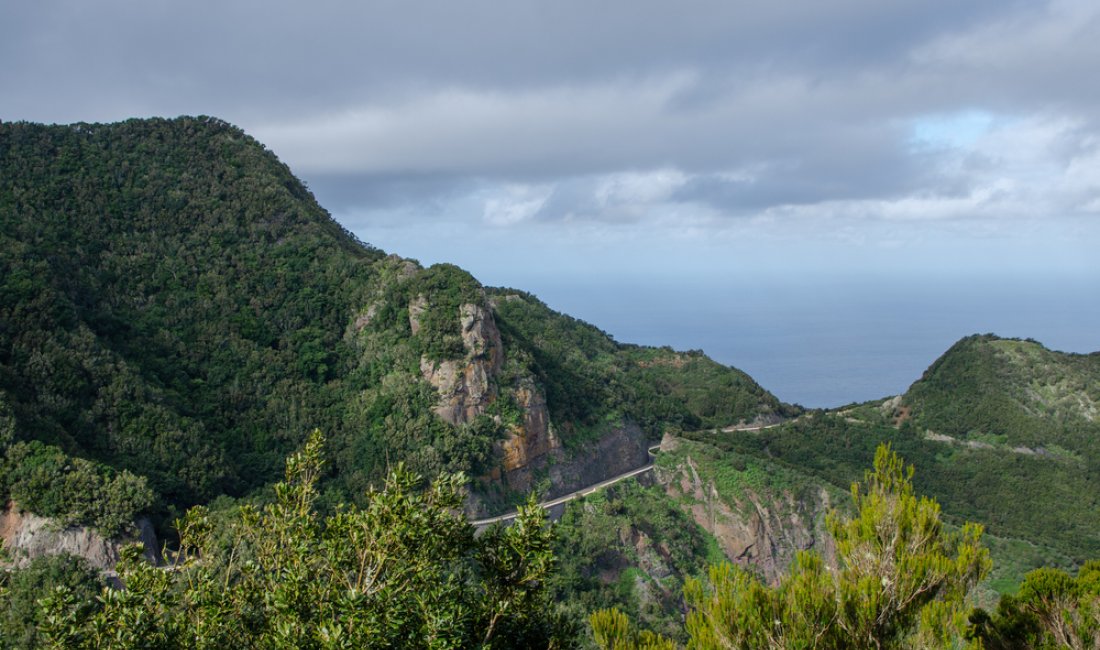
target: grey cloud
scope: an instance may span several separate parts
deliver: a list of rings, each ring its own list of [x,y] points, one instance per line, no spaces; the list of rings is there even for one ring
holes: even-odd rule
[[[730,215],[750,214],[776,206],[811,204],[830,201],[881,200],[896,198],[934,188],[937,194],[951,196],[967,192],[971,179],[965,174],[944,175],[935,153],[906,152],[896,146],[868,146],[873,143],[855,141],[847,143],[832,143],[808,149],[801,156],[758,167],[741,174],[698,174],[677,191],[673,198],[679,201],[702,202]]]
[[[1087,181],[1100,122],[1100,85],[1088,83],[1100,54],[1100,11],[1089,0],[1034,2],[928,0],[908,2],[869,0],[792,3],[729,2],[720,0],[604,2],[514,0],[507,2],[283,2],[251,0],[44,1],[7,4],[0,32],[0,118],[48,121],[107,120],[145,114],[211,113],[239,124],[264,141],[309,182],[322,201],[335,212],[399,210],[438,214],[454,201],[473,206],[485,195],[508,197],[505,184],[547,187],[542,203],[522,193],[523,209],[501,221],[582,218],[632,222],[664,207],[697,204],[726,215],[823,202],[970,197],[983,182],[1019,196],[1002,150],[959,152],[914,149],[909,139],[913,119],[976,108],[1025,120],[1037,115],[1071,124],[1043,155],[1048,167],[1073,171],[1072,180],[1042,186],[1088,206],[1093,188]],[[670,169],[683,176],[662,194],[607,196],[616,175],[644,174]]]
[[[311,190],[320,200],[325,208],[335,213],[343,213],[359,208],[380,210],[411,206],[425,213],[438,212],[444,204],[474,191],[478,183],[474,180],[445,175],[412,174],[408,175],[393,174],[373,175],[322,173],[302,176]]]
[[[32,3],[9,3],[0,32],[3,87],[21,89],[4,102],[22,118],[72,120],[129,116],[128,110],[215,113],[235,121],[304,115],[326,108],[382,102],[442,86],[511,90],[636,78],[688,69],[719,78],[734,70],[843,70],[897,60],[934,35],[971,26],[1007,10],[1004,2],[959,3],[948,0],[902,3],[849,0],[827,3],[770,3],[699,0],[687,2],[538,2],[534,0],[443,2],[279,2],[204,0],[180,4],[169,0],[123,1],[44,0]]]

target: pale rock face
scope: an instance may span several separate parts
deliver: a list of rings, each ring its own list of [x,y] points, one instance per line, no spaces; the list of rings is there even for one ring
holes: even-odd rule
[[[427,299],[422,295],[415,297],[410,303],[408,307],[410,327],[413,335],[418,334],[421,327],[420,322],[420,318],[423,313],[428,307]]]
[[[497,396],[496,384],[503,364],[504,352],[500,334],[491,311],[480,305],[467,303],[460,306],[458,316],[465,355],[460,359],[452,359],[436,362],[422,357],[420,364],[421,375],[436,389],[439,399],[433,410],[439,417],[452,424],[464,424],[481,415]],[[505,474],[524,468],[561,446],[552,428],[545,398],[532,377],[522,377],[515,387],[514,396],[524,414],[522,424],[508,432],[508,437],[500,443]],[[419,332],[421,316],[429,306],[423,297],[418,297],[409,304],[410,325],[414,333]],[[530,481],[522,481],[524,489]]]
[[[65,553],[84,558],[94,567],[106,571],[112,570],[119,559],[119,549],[126,544],[139,542],[144,545],[146,559],[155,564],[161,561],[158,542],[150,522],[143,518],[137,522],[137,535],[108,539],[89,528],[81,526],[71,526],[60,528],[56,521],[20,510],[10,501],[4,510],[0,511],[0,535],[16,566],[23,566],[36,557]]]
[[[495,384],[491,380],[499,373],[503,359],[503,348],[499,332],[491,313],[479,305],[463,304],[459,311],[461,336],[466,353],[464,359],[435,362],[422,357],[420,364],[421,375],[434,387],[441,398],[434,408],[435,413],[451,424],[467,423],[483,413],[496,396]],[[427,303],[421,296],[409,304],[410,321],[414,334],[419,331],[419,317],[427,307]]]
[[[500,371],[503,359],[503,348],[500,334],[491,312],[480,305],[466,303],[460,307],[461,336],[469,358],[486,360],[490,374],[495,375]]]
[[[376,303],[369,306],[367,310],[358,316],[354,322],[354,331],[358,332],[371,323],[377,314],[379,307],[380,306]]]
[[[831,508],[830,495],[823,490],[811,498],[798,498],[790,492],[762,496],[749,491],[732,507],[718,493],[713,483],[701,479],[692,460],[688,457],[685,463],[672,472],[658,470],[657,477],[669,495],[676,499],[688,496],[693,504],[684,506],[695,521],[715,537],[730,560],[738,564],[757,568],[768,583],[775,584],[785,574],[798,551],[813,549],[822,554],[828,566],[835,566],[835,545],[824,524],[824,515]],[[666,436],[662,443],[662,452],[675,446],[675,441]]]
[[[522,493],[534,487],[536,473],[544,471],[552,484],[550,497],[558,496],[644,465],[648,458],[644,433],[633,423],[624,423],[568,458],[551,422],[545,396],[531,375],[514,380],[513,394],[523,413],[522,425],[511,428],[505,440],[499,443],[502,459],[501,471],[494,471],[487,479],[503,479],[509,488]],[[463,358],[435,362],[423,357],[420,362],[421,376],[432,385],[440,398],[433,409],[439,417],[452,424],[464,424],[485,413],[487,408],[497,397],[497,387],[503,364],[504,352],[500,334],[491,310],[478,304],[467,303],[460,306],[458,315],[464,352]],[[410,325],[414,333],[419,332],[421,315],[430,307],[424,297],[418,297],[409,304]],[[481,505],[472,501],[468,505],[471,514],[486,514]]]

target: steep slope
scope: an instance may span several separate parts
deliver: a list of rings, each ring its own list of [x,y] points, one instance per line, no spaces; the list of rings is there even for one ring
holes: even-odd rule
[[[730,453],[714,440],[689,440],[668,436],[662,443],[657,476],[666,493],[699,525],[715,538],[729,561],[749,567],[773,585],[787,571],[797,551],[815,549],[831,563],[835,560],[835,550],[825,525],[825,515],[832,509],[847,509],[849,499],[843,491],[803,473],[761,458]]]
[[[1056,447],[1083,454],[1100,443],[1100,352],[1087,355],[1052,352],[1033,340],[1006,339],[986,335],[963,338],[937,360],[905,394],[902,406],[910,407],[914,422],[923,429],[960,439],[1036,449]]]
[[[196,502],[224,492],[239,493],[272,478],[284,454],[309,426],[334,426],[332,381],[347,381],[350,349],[340,341],[347,316],[380,253],[355,242],[315,204],[307,191],[271,153],[236,129],[216,120],[201,118],[62,127],[6,123],[0,132],[0,306],[6,326],[0,334],[0,385],[15,411],[18,438],[40,440],[148,477],[168,503]]]
[[[238,129],[211,117],[140,120],[108,125],[47,126],[23,123],[0,124],[0,420],[3,451],[47,468],[28,477],[0,476],[0,498],[41,480],[63,490],[76,489],[75,479],[53,461],[54,447],[91,462],[104,486],[121,477],[136,490],[130,509],[156,511],[256,491],[277,477],[282,459],[315,426],[326,431],[331,449],[328,482],[331,499],[357,498],[388,465],[403,461],[424,475],[459,469],[478,477],[470,507],[484,511],[502,507],[530,487],[554,491],[616,470],[615,464],[644,463],[644,442],[666,425],[698,421],[729,423],[774,414],[784,407],[742,374],[695,356],[619,345],[595,328],[552,312],[529,296],[486,289],[462,269],[444,264],[427,269],[359,242],[336,223],[272,153]],[[599,398],[578,407],[570,388],[580,376]],[[635,390],[664,364],[662,394]],[[148,508],[143,503],[144,478],[158,499]],[[665,396],[709,395],[677,404]],[[606,450],[595,462],[584,460],[589,450]],[[576,346],[569,359],[559,351]]]
[[[559,541],[555,552],[562,567],[552,583],[558,599],[584,612],[614,604],[649,629],[675,634],[682,629],[684,605],[682,589],[686,577],[701,577],[710,563],[729,562],[742,566],[771,584],[778,581],[798,551],[811,549],[822,554],[828,563],[835,562],[835,548],[825,526],[825,515],[832,508],[847,512],[851,499],[845,492],[816,477],[769,460],[729,450],[722,442],[729,433],[699,432],[692,439],[666,434],[658,452],[655,471],[567,505],[558,527]]]
[[[1052,556],[1076,564],[1100,552],[1100,423],[1095,420],[1094,404],[1100,391],[1099,355],[1066,354],[1045,349],[1037,342],[1003,339],[988,335],[964,338],[944,354],[905,395],[806,416],[785,425],[759,432],[729,434],[722,443],[727,449],[774,460],[814,474],[841,488],[860,478],[880,441],[889,441],[900,454],[919,469],[913,481],[917,490],[937,499],[951,522],[974,521],[983,523],[992,535],[1033,545],[1036,551],[1020,561],[1024,569]],[[1020,545],[1006,544],[1019,552]]]

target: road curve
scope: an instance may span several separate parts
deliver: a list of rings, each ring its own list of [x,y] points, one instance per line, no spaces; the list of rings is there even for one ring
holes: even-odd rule
[[[660,449],[660,444],[648,448],[649,459],[646,465],[567,494],[538,504],[541,508],[548,509],[588,495],[626,479],[649,471],[653,468],[656,451]],[[754,432],[774,428],[790,421],[781,421],[766,425],[760,425],[748,427],[740,426],[726,427],[720,430],[725,433],[736,432]],[[501,522],[510,521],[517,516],[516,510],[505,514],[494,517],[470,521],[476,527],[482,527]]]

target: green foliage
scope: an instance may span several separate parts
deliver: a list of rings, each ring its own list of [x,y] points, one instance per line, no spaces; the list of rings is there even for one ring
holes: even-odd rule
[[[83,559],[64,554],[34,558],[27,567],[5,571],[7,583],[7,595],[0,586],[0,648],[30,648],[41,647],[45,641],[38,633],[37,628],[45,623],[37,601],[55,587],[63,587],[77,599],[88,604],[95,603],[95,597],[104,586],[98,571],[89,566]]]
[[[957,534],[944,530],[936,502],[913,494],[911,466],[906,469],[898,455],[884,445],[877,450],[873,472],[867,472],[864,483],[852,486],[854,518],[831,514],[829,526],[836,541],[838,568],[830,570],[818,554],[800,551],[790,571],[775,587],[768,587],[742,568],[724,564],[712,567],[707,581],[689,580],[684,589],[689,610],[686,626],[689,648],[853,648],[950,647],[962,639],[966,594],[989,570],[988,552],[981,546],[981,526],[969,525]],[[603,640],[601,647],[633,648],[642,646],[619,615],[603,613],[591,618],[595,637]]]
[[[658,487],[643,487],[634,481],[626,481],[580,500],[570,502],[556,528],[558,537],[554,548],[559,567],[549,581],[555,601],[565,603],[580,618],[597,609],[613,606],[624,611],[646,628],[674,636],[681,626],[681,594],[684,578],[704,572],[713,540]]]
[[[1033,448],[1044,448],[1056,445],[1076,453],[1095,449],[1095,442],[1100,426],[1095,420],[1095,408],[1100,402],[1100,353],[1086,355],[1051,352],[1035,341],[1000,338],[990,335],[963,338],[935,362],[905,395],[905,403],[912,407],[913,417],[921,428],[961,438],[978,438],[991,434],[1011,446],[1020,445]]]
[[[453,265],[447,264],[437,264],[415,276],[405,288],[408,302],[421,301],[424,307],[418,318],[419,330],[415,338],[419,352],[429,360],[436,361],[463,357],[466,352],[461,336],[460,309],[464,304],[480,305],[484,300],[480,286],[470,274]]]
[[[925,613],[924,609],[937,600],[956,610],[961,608],[969,590],[987,574],[990,568],[989,553],[981,544],[982,526],[968,523],[958,532],[947,532],[941,522],[939,504],[931,498],[914,496],[912,484],[913,466],[906,468],[898,455],[883,444],[876,452],[873,473],[868,471],[863,486],[853,484],[852,496],[857,515],[850,519],[831,516],[829,528],[837,544],[837,554],[842,566],[837,579],[841,627],[850,639],[867,648],[890,643],[901,643]]]
[[[692,470],[702,480],[713,484],[718,497],[734,510],[747,507],[747,499],[754,498],[775,503],[776,509],[789,499],[779,496],[786,494],[796,503],[812,503],[818,500],[816,496],[822,487],[821,482],[794,468],[773,462],[769,458],[740,453],[737,449],[720,443],[726,438],[707,432],[694,434],[694,438],[679,438],[673,448],[659,453],[657,465],[667,471],[686,471],[689,458]]]
[[[558,436],[569,448],[627,419],[637,420],[655,437],[665,424],[726,423],[783,408],[744,374],[714,363],[702,356],[618,345],[600,330],[552,312],[529,296],[512,302],[501,292],[485,292],[470,274],[445,263],[427,269],[364,245],[338,225],[272,153],[235,127],[209,117],[184,117],[97,125],[48,126],[23,123],[0,123],[0,323],[0,444],[35,440],[146,479],[167,513],[226,494],[241,498],[276,480],[282,460],[317,425],[330,432],[327,488],[354,502],[400,461],[426,478],[458,470],[481,476],[496,466],[493,444],[522,418],[507,400],[522,383],[545,394]],[[502,426],[482,421],[454,427],[431,412],[439,397],[423,376],[423,366],[448,360],[464,363],[491,352],[464,349],[461,322],[468,304],[492,314],[494,302],[505,345],[503,371],[495,379]]]
[[[225,122],[203,117],[168,120],[134,120],[112,125],[43,126],[16,122],[0,124],[0,321],[0,384],[17,422],[15,437],[52,443],[72,455],[94,459],[145,477],[167,503],[187,505],[226,492],[241,493],[276,477],[279,460],[305,435],[305,422],[343,426],[339,396],[352,388],[347,373],[352,352],[341,337],[379,252],[359,244],[318,206],[303,185],[261,145]]]
[[[1039,454],[1024,453],[1007,446],[972,446],[929,439],[909,421],[897,428],[876,404],[859,407],[862,412],[830,413],[815,412],[783,426],[758,432],[706,433],[684,433],[688,438],[703,440],[727,454],[735,453],[768,461],[802,473],[808,473],[836,486],[849,485],[872,462],[877,444],[886,442],[922,470],[914,479],[915,489],[936,499],[942,506],[947,520],[960,526],[964,521],[980,521],[997,537],[1023,539],[1080,563],[1100,551],[1100,446],[1084,450],[1080,462]]]
[[[139,514],[146,512],[155,504],[154,496],[145,479],[127,471],[117,472],[104,465],[68,456],[55,447],[33,441],[29,443],[20,442],[9,447],[0,462],[0,499],[6,502],[10,497],[21,508],[41,515],[55,518],[63,525],[90,525],[107,537],[126,532]]]
[[[104,589],[91,609],[70,589],[59,587],[45,600],[42,631],[53,646],[71,648],[180,648],[537,647],[563,643],[572,631],[559,623],[544,586],[553,567],[552,534],[541,508],[533,503],[523,508],[512,527],[491,529],[478,538],[460,511],[462,475],[441,475],[423,493],[415,490],[421,479],[398,467],[382,489],[369,494],[364,508],[343,507],[330,517],[321,517],[315,509],[323,440],[315,433],[302,451],[287,459],[286,479],[275,486],[276,501],[262,508],[246,505],[232,522],[228,549],[220,542],[205,508],[193,508],[180,523],[181,548],[175,565],[168,571],[144,564],[136,547],[128,550],[118,569],[126,590]]]
[[[1078,565],[1067,556],[1047,546],[1041,546],[1024,540],[1000,538],[987,534],[983,538],[994,561],[994,566],[986,582],[979,586],[979,591],[976,595],[976,601],[982,606],[996,606],[998,600],[1005,595],[1015,595],[1026,574],[1036,568],[1047,566],[1064,570],[1073,570]]]
[[[593,612],[589,620],[593,631],[595,641],[598,646],[610,650],[671,650],[675,649],[675,644],[647,630],[637,631],[631,627],[629,618],[621,612],[615,609],[606,609]]]
[[[527,351],[526,365],[544,387],[552,419],[568,432],[599,431],[622,416],[636,422],[653,437],[658,437],[666,426],[694,429],[726,425],[762,415],[796,413],[794,409],[781,403],[742,372],[716,363],[697,351],[679,353],[667,348],[652,348],[619,344],[597,328],[552,310],[529,294],[510,289],[494,289],[490,292],[496,307],[497,319],[507,350],[519,347]]]
[[[1064,571],[1051,568],[1041,568],[1031,572],[1026,576],[1016,596],[1004,596],[999,604],[994,617],[980,610],[971,616],[972,635],[983,642],[985,648],[992,650],[1015,650],[1025,648],[1067,648],[1082,650],[1100,647],[1100,560],[1084,563],[1075,579]]]

